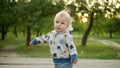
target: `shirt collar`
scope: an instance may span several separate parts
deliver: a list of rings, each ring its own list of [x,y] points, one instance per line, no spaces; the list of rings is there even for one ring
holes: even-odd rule
[[[56,32],[56,30],[51,31],[55,34],[59,34],[66,33],[68,31]]]

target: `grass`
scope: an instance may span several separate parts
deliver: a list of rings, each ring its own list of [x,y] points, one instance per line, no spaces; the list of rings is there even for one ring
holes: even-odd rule
[[[116,58],[116,59],[120,58],[120,57],[117,57],[117,52],[113,47],[103,46],[99,46],[87,45],[86,47],[82,47],[78,48],[78,53],[79,51],[78,57],[81,58],[85,58],[98,59],[112,59]]]
[[[23,45],[24,46],[18,46],[17,48],[17,52],[22,55],[24,55],[22,56],[26,55],[26,57],[36,57],[49,58],[51,56],[49,50],[49,46],[46,44],[43,44],[39,45],[32,47],[27,46]]]
[[[118,49],[111,46],[107,46],[101,43],[94,40],[92,40],[88,39],[88,42],[86,46],[81,46],[80,39],[82,38],[76,37],[75,36],[74,41],[78,51],[78,58],[82,58],[95,59],[120,59],[120,56],[118,56],[119,51],[118,50]],[[28,57],[34,57],[47,58],[51,58],[50,49],[49,50],[49,45],[45,43],[46,44],[40,44],[36,46],[32,47],[26,46],[25,43],[25,38],[27,37],[22,36],[18,36],[20,37],[16,38],[12,36],[8,36],[4,42],[3,40],[0,44],[0,47],[3,47],[3,45],[13,45],[17,46],[17,50],[16,50],[21,56]]]
[[[95,40],[92,40],[88,39],[88,42],[86,46],[81,46],[80,43],[81,40],[78,40],[81,38],[74,38],[77,48],[78,52],[78,57],[80,58],[84,58],[97,59],[120,59],[120,55],[119,57],[118,54],[119,52],[117,48],[110,46],[105,45]]]

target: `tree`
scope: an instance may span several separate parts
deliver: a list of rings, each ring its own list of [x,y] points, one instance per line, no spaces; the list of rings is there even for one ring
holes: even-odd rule
[[[11,0],[0,0],[0,9],[3,9],[1,10],[0,11],[0,23],[1,31],[0,31],[2,36],[1,37],[2,40],[5,40],[5,37],[7,34],[9,26],[11,26],[11,21],[12,23],[14,18],[13,17],[13,13],[12,12],[14,11],[13,8],[16,4],[15,0],[13,0],[11,3]]]
[[[117,30],[118,25],[116,25],[117,23],[117,19],[119,19],[120,17],[119,18],[120,12],[120,1],[119,0],[113,1],[115,0],[109,1],[111,0],[107,1],[110,3],[104,3],[106,4],[105,8],[106,12],[106,18],[109,20],[106,28],[108,33],[109,33],[109,37],[113,37],[113,33],[116,33],[116,31],[119,32],[119,30]]]
[[[110,33],[109,34],[109,37],[112,38],[114,33],[115,36],[115,34],[119,34],[120,32],[119,28],[120,26],[119,21],[120,23],[120,19],[118,18],[111,18],[113,19],[108,19],[109,21],[107,23],[106,28],[106,32]]]
[[[29,43],[31,39],[31,26],[34,25],[35,21],[36,23],[36,18],[34,14],[35,12],[39,11],[39,7],[37,6],[41,3],[37,0],[32,0],[29,2],[27,2],[23,0],[24,1],[17,2],[20,4],[16,7],[18,7],[17,12],[18,10],[18,15],[22,21],[21,22],[21,26],[22,24],[24,28],[25,26],[26,32],[26,45],[29,45]]]
[[[18,15],[22,21],[21,20],[22,25],[26,28],[26,32],[27,36],[26,41],[26,45],[29,45],[29,43],[31,39],[31,30],[37,31],[38,33],[37,33],[38,35],[40,31],[41,33],[42,31],[42,30],[45,24],[47,24],[46,20],[45,20],[48,16],[52,17],[51,16],[56,13],[56,6],[53,5],[50,0],[32,0],[29,2],[25,2],[24,0],[19,2],[17,3],[19,3],[18,6]]]
[[[98,15],[102,13],[103,14],[105,14],[109,12],[113,14],[114,13],[118,13],[119,11],[119,9],[120,5],[117,9],[116,7],[115,3],[116,4],[120,1],[116,0],[118,1],[108,0],[109,1],[103,0],[101,1],[97,0],[99,1],[91,0],[85,0],[87,1],[83,0],[76,0],[76,2],[72,5],[75,5],[78,11],[82,12],[83,13],[88,13],[89,17],[90,21],[89,19],[89,23],[88,27],[85,32],[82,38],[81,44],[84,46],[85,45],[86,45],[87,40],[89,33],[90,35],[91,30],[93,27],[93,25],[95,14]]]
[[[101,34],[102,36],[104,32],[105,34],[105,28],[106,30],[105,26],[107,23],[108,19],[104,17],[104,14],[100,13],[98,14],[100,15],[95,16],[94,21],[92,32],[94,32],[92,34],[97,36],[98,38]]]

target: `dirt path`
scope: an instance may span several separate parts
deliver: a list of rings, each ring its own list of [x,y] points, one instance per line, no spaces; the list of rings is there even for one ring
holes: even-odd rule
[[[120,49],[120,44],[109,40],[97,40],[100,42],[106,45],[110,45]]]
[[[1,50],[0,53],[0,57],[19,57],[19,56],[16,51],[16,46],[10,45],[6,45],[8,46],[4,46]]]
[[[92,38],[88,38],[91,40],[97,41],[102,43],[106,45],[113,46],[119,49],[120,49],[120,44],[113,41],[107,40],[103,40]]]

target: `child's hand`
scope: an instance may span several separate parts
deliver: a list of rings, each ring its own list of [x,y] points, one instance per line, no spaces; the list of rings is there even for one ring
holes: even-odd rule
[[[31,42],[29,42],[29,46],[33,46],[33,43]]]
[[[72,63],[75,64],[77,63],[77,60],[72,60]]]

